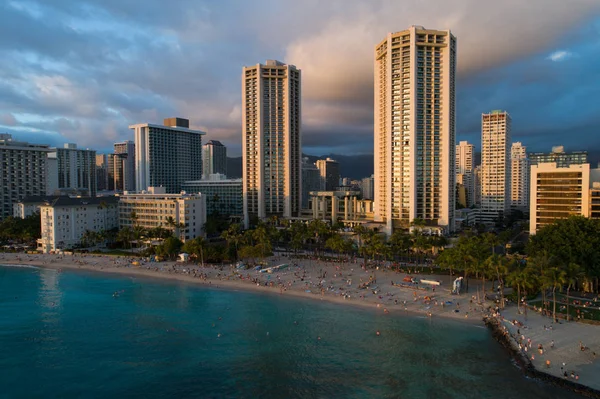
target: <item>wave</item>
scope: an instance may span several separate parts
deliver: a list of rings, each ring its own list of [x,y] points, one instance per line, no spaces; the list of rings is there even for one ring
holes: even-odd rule
[[[10,267],[23,268],[38,269],[42,269],[41,267],[33,265],[15,264],[0,264],[0,267]]]

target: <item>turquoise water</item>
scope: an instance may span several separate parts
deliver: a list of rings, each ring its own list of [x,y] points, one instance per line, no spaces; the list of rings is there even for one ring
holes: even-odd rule
[[[259,398],[574,398],[579,396],[564,390],[525,378],[485,329],[448,320],[390,316],[366,310],[315,301],[206,288],[182,283],[78,272],[68,272],[31,268],[0,267],[0,398],[58,397],[63,398],[145,397]],[[121,294],[113,299],[115,290]]]

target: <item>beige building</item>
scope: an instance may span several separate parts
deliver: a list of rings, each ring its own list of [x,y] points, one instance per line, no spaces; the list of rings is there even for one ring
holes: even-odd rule
[[[319,171],[321,183],[320,190],[325,191],[332,191],[337,189],[340,185],[340,171],[338,162],[328,157],[329,158],[324,159],[320,159],[315,162],[315,164]]]
[[[474,162],[474,145],[469,143],[466,141],[461,141],[456,147],[456,183],[464,186],[465,196],[464,202],[458,201],[467,207],[471,207],[475,202]]]
[[[375,81],[374,149],[375,191],[375,220],[384,223],[387,235],[396,227],[406,227],[415,219],[424,219],[427,223],[442,226],[448,231],[454,230],[455,189],[455,104],[456,38],[448,31],[430,30],[419,26],[413,26],[406,30],[390,34],[375,47],[374,61]]]
[[[517,209],[525,212],[529,210],[529,180],[530,168],[529,161],[527,157],[526,148],[521,142],[516,142],[512,144],[511,151],[511,208]]]
[[[363,200],[359,199],[360,191],[339,190],[335,191],[316,191],[310,192],[310,203],[309,210],[312,212],[311,219],[327,220],[333,224],[340,222],[346,226],[351,227],[360,224],[368,223],[373,221],[373,202],[370,200]]]
[[[567,167],[557,167],[557,163],[543,163],[531,166],[530,216],[530,234],[534,234],[542,227],[552,223],[558,219],[563,219],[573,215],[579,215],[587,217],[591,217],[597,197],[598,188],[600,180],[600,169],[590,169],[590,164],[572,164]]]
[[[119,224],[121,228],[127,226],[131,227],[138,226],[149,229],[159,227],[172,230],[183,241],[203,235],[203,229],[206,222],[206,196],[199,194],[187,194],[183,192],[179,194],[167,194],[165,187],[151,187],[146,191],[135,193],[127,192],[120,197],[119,208]]]
[[[482,142],[481,165],[481,208],[480,215],[482,223],[491,224],[503,219],[510,212],[511,194],[510,188],[511,178],[510,148],[511,136],[511,119],[508,112],[496,110],[488,114],[482,114]]]
[[[289,218],[300,214],[301,204],[301,71],[294,66],[268,59],[266,63],[243,68],[242,77],[243,192],[244,225],[248,227],[252,215],[261,219],[271,216]]]
[[[118,228],[118,198],[113,196],[79,198],[60,196],[48,201],[39,207],[41,220],[41,237],[38,241],[38,250],[44,253],[60,250],[70,249],[79,245],[86,231],[101,232]]]

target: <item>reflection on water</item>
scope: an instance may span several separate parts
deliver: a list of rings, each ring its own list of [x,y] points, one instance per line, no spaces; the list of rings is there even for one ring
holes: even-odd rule
[[[59,283],[61,274],[59,271],[51,269],[38,269],[40,278],[41,285],[38,296],[39,298],[38,302],[43,310],[42,313],[42,320],[47,323],[56,321],[61,311],[62,299],[63,295],[59,286]]]

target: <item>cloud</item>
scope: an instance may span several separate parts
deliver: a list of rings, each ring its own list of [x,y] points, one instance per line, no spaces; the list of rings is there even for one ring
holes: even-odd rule
[[[239,155],[241,147],[241,67],[274,58],[297,65],[303,72],[303,130],[306,149],[317,151],[346,142],[341,150],[363,152],[373,149],[373,48],[388,32],[402,30],[415,23],[438,29],[451,29],[458,39],[459,107],[459,127],[471,135],[479,120],[478,114],[490,107],[537,107],[553,114],[555,89],[542,89],[546,84],[574,94],[570,101],[582,101],[592,94],[578,88],[583,84],[568,78],[570,71],[539,66],[553,49],[566,48],[580,55],[587,51],[564,43],[565,36],[580,35],[576,43],[589,43],[599,32],[582,32],[599,27],[589,21],[600,12],[598,0],[565,1],[559,0],[458,0],[451,2],[444,0],[354,0],[254,1],[228,0],[219,2],[176,0],[167,8],[162,0],[145,0],[142,13],[137,3],[118,0],[56,0],[49,2],[30,0],[26,2],[3,2],[0,6],[0,107],[5,114],[0,119],[2,125],[16,124],[14,131],[35,132],[41,138],[46,131],[49,142],[59,137],[101,150],[110,150],[113,141],[132,138],[127,125],[142,122],[159,122],[165,117],[176,115],[189,118],[193,127],[208,131],[207,139],[220,139],[228,146],[230,155]],[[579,62],[544,64],[577,68]],[[524,87],[544,95],[520,95]]]
[[[547,58],[548,59],[554,62],[558,62],[563,61],[573,56],[573,53],[570,52],[565,50],[559,50],[550,54]]]

